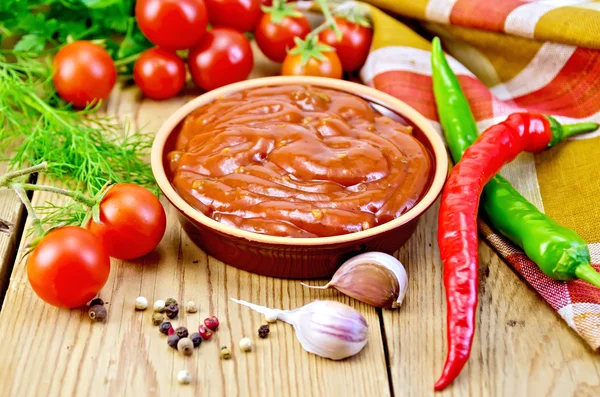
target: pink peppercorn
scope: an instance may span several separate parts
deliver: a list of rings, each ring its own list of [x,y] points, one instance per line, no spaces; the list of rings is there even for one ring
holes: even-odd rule
[[[206,340],[210,339],[213,335],[213,332],[205,327],[204,325],[200,325],[198,328],[198,331],[202,339]]]
[[[219,321],[217,317],[216,316],[213,316],[209,317],[204,320],[204,324],[206,327],[207,328],[213,331],[216,331],[219,326]]]
[[[170,335],[168,336],[175,334],[175,329],[171,326],[168,330],[168,334],[166,335]]]

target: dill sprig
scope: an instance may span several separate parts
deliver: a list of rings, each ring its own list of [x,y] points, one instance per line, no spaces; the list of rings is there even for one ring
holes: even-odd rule
[[[72,189],[93,197],[106,183],[135,183],[158,193],[149,164],[145,161],[152,143],[152,135],[138,131],[132,131],[126,123],[98,114],[99,105],[76,111],[58,97],[51,80],[52,72],[49,60],[36,54],[19,53],[15,61],[9,61],[4,53],[0,51],[0,152],[9,163],[11,169],[17,169],[47,161],[49,168],[44,174],[55,182],[60,182]],[[61,222],[76,223],[76,219],[81,219],[83,207],[72,204],[69,208],[53,206],[45,208],[46,222],[51,225]]]

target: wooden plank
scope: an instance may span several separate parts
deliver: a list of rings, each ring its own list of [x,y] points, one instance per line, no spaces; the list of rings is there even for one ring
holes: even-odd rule
[[[5,308],[0,314],[0,339],[5,344],[0,360],[0,396],[115,395],[119,396],[166,395],[254,396],[259,395],[303,396],[332,395],[355,396],[388,396],[390,392],[378,314],[373,308],[353,302],[334,291],[308,290],[298,282],[262,277],[239,271],[207,256],[189,240],[175,219],[176,211],[165,203],[168,213],[168,228],[165,237],[154,253],[133,262],[113,260],[110,278],[100,295],[108,304],[109,315],[107,324],[92,324],[83,311],[58,309],[41,302],[28,285],[25,266],[15,266],[7,295]],[[343,362],[334,362],[306,353],[297,341],[291,326],[281,322],[272,325],[270,338],[262,340],[255,335],[262,322],[260,315],[229,301],[230,296],[266,305],[287,309],[299,307],[316,299],[337,299],[350,303],[363,313],[370,326],[369,343],[359,355]],[[167,346],[165,338],[151,323],[151,309],[141,313],[134,310],[134,300],[139,294],[151,301],[173,297],[182,302],[193,300],[200,305],[199,313],[191,315],[182,314],[176,324],[187,325],[192,331],[207,315],[216,314],[223,324],[212,340],[203,343],[191,357],[184,357]],[[166,102],[136,101],[137,90],[132,88],[112,95],[108,108],[109,113],[132,118],[136,125],[154,129],[185,100],[181,98]],[[236,343],[245,336],[253,338],[255,349],[250,353],[240,353]],[[188,387],[179,385],[176,379],[178,371],[185,368],[191,372],[193,381]],[[62,199],[45,193],[35,193],[34,203],[51,202],[60,203]],[[219,351],[222,344],[232,348],[233,360],[220,361]]]
[[[600,357],[589,348],[539,296],[484,243],[480,243],[480,293],[476,335],[469,362],[455,383],[437,396],[523,396],[527,395],[546,396],[591,396],[600,394]],[[437,204],[423,216],[416,232],[407,245],[398,252],[399,259],[406,266],[409,277],[408,293],[400,312],[383,311],[383,320],[390,360],[392,384],[396,396],[410,395],[421,396],[434,395],[433,386],[443,367],[446,349],[445,299],[442,281],[442,269],[436,240],[437,228]]]
[[[17,248],[17,242],[19,241],[22,231],[22,216],[24,216],[24,208],[14,192],[8,189],[0,189],[0,221],[6,222],[11,225],[9,233],[0,232],[0,309],[1,309],[5,291],[7,287]],[[3,162],[0,165],[0,175],[6,173],[8,169],[7,163]]]

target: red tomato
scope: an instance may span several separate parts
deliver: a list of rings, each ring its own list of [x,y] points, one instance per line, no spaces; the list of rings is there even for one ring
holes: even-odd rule
[[[164,234],[166,227],[166,217],[164,209],[157,197],[149,191],[141,186],[130,184],[117,184],[110,187],[106,195],[100,203],[100,223],[96,223],[92,218],[87,228],[102,241],[110,256],[125,260],[140,257],[149,253],[157,246]]]
[[[301,54],[288,54],[285,59],[282,65],[282,75],[294,75],[317,76],[341,79],[343,75],[342,67],[339,58],[334,51],[321,52],[325,59],[321,60],[311,57],[306,64],[307,65],[302,66],[301,61]]]
[[[312,30],[309,21],[304,15],[296,17],[285,16],[280,23],[274,23],[270,13],[266,13],[261,18],[255,30],[255,40],[262,52],[271,60],[277,62],[283,62],[287,54],[286,49],[295,47],[294,37],[300,37],[302,40]]]
[[[197,44],[205,33],[208,22],[208,17],[204,0],[138,0],[135,9],[136,20],[141,31],[151,42],[160,47],[170,50],[178,50],[187,49]]]
[[[56,228],[42,238],[27,260],[27,272],[30,284],[37,295],[46,302],[57,307],[74,308],[82,306],[95,297],[107,281],[110,270],[110,259],[100,240],[86,229],[73,226]]]
[[[116,81],[117,73],[113,60],[107,51],[100,46],[88,41],[76,41],[66,45],[59,50],[53,61],[54,71],[52,81],[60,97],[78,107],[82,108],[89,104],[95,103],[99,100],[105,100],[109,95]]]
[[[253,57],[251,47],[247,38],[241,33],[232,29],[223,27],[218,27],[207,33],[198,46],[191,49],[188,58],[188,66],[193,80],[195,84],[205,90],[211,90],[228,84],[246,79],[253,67]]]
[[[327,44],[335,48],[342,65],[344,71],[353,71],[359,69],[365,62],[368,56],[372,39],[372,30],[368,27],[362,26],[339,17],[334,19],[342,34],[342,39],[338,41],[335,34],[331,28],[323,30],[319,35],[319,41]]]
[[[177,54],[160,48],[152,48],[143,52],[134,64],[133,75],[135,83],[147,97],[158,100],[166,99],[175,96],[184,87],[186,76],[185,63]]]
[[[247,32],[253,30],[261,15],[261,0],[205,0],[208,11],[210,22],[213,26],[223,26],[232,28],[241,32]]]

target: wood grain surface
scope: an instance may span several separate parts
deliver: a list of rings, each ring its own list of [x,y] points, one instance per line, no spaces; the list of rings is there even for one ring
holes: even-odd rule
[[[0,195],[0,229],[0,302],[2,302],[8,283],[18,243],[23,227],[23,223],[22,218],[24,214],[24,208],[15,194],[11,190],[2,189]],[[6,173],[8,169],[7,163],[0,163],[0,175]]]
[[[268,278],[239,271],[207,256],[190,241],[175,219],[175,210],[164,202],[168,215],[168,232],[155,252],[141,259],[129,262],[113,260],[110,278],[100,296],[108,302],[108,321],[104,324],[92,324],[84,311],[55,309],[38,299],[28,284],[24,263],[16,263],[0,316],[0,396],[345,396],[433,396],[433,385],[442,368],[445,355],[445,302],[436,237],[436,205],[422,217],[416,233],[397,255],[409,271],[409,290],[402,309],[377,311],[331,290],[322,291],[303,288],[299,282]],[[600,360],[532,290],[487,246],[481,243],[481,275],[478,326],[471,360],[456,383],[441,395],[464,396],[600,396]],[[370,328],[369,343],[359,355],[336,363],[304,352],[289,325],[281,322],[272,325],[269,339],[258,339],[256,330],[264,322],[261,316],[228,300],[232,297],[282,309],[296,308],[317,299],[337,299],[355,306],[366,318]],[[206,341],[187,358],[167,346],[165,337],[151,324],[151,310],[135,312],[134,299],[141,294],[150,301],[175,297],[181,304],[192,299],[200,305],[199,313],[188,315],[183,312],[175,323],[193,329],[208,315],[217,315],[223,323],[211,341]],[[141,99],[135,86],[115,90],[107,106],[107,112],[149,130],[156,130],[167,116],[197,92],[192,90],[185,95],[162,103]],[[0,217],[18,220],[20,208],[11,192],[1,191],[0,196]],[[277,73],[277,68],[258,56],[254,76]],[[63,199],[46,193],[34,194],[34,203],[61,203]],[[255,346],[251,353],[242,353],[237,345],[241,337],[252,337]],[[0,265],[14,255],[0,234]],[[192,375],[191,385],[178,385],[176,378],[180,369],[188,369]],[[225,362],[219,358],[219,348],[224,345],[231,347],[233,358]],[[20,252],[28,241],[22,239]]]

